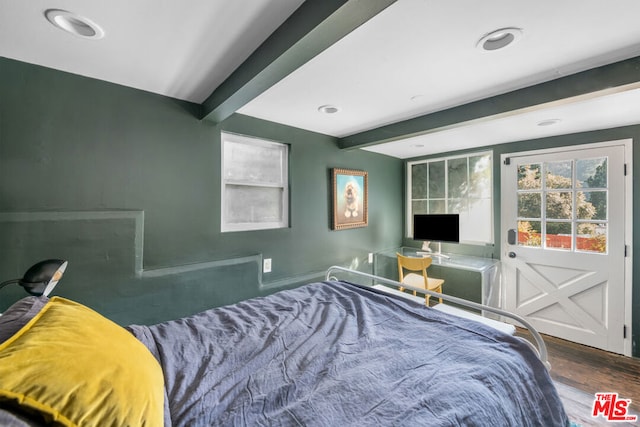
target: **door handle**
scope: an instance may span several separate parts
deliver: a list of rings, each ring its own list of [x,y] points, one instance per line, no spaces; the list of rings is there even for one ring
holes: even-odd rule
[[[512,258],[516,258],[516,253],[514,252],[509,252],[508,255],[508,257],[514,259]]]
[[[513,245],[515,245],[517,241],[517,230],[513,229],[509,229],[507,232],[507,240],[508,244]]]

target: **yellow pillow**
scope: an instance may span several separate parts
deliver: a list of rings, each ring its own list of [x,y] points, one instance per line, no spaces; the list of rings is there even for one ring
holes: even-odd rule
[[[147,426],[154,427],[163,425],[164,383],[160,365],[147,348],[126,330],[83,305],[58,297],[53,297],[32,320],[13,336],[0,345],[0,400],[13,402],[29,412],[40,412],[49,422],[54,421],[67,426]]]

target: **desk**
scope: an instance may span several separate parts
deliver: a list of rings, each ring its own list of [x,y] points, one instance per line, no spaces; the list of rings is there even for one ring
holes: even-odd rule
[[[469,271],[480,274],[480,291],[478,300],[474,301],[493,307],[500,307],[501,296],[500,273],[500,261],[496,259],[478,257],[454,254],[446,254],[449,258],[433,256],[433,261],[430,269],[435,266],[450,269]],[[374,259],[374,274],[380,276],[398,281],[397,259],[396,252],[406,256],[421,256],[416,253],[421,252],[419,248],[401,247],[386,250],[376,253]],[[447,282],[445,279],[444,289],[444,293],[447,294]],[[462,298],[470,299],[467,295],[462,296]]]

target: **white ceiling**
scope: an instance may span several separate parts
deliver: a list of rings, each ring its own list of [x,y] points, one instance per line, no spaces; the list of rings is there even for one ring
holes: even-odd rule
[[[302,4],[304,0],[262,0],[240,1],[216,0],[106,0],[0,0],[0,56],[27,62],[197,103],[201,103],[276,29]],[[50,24],[44,17],[44,11],[51,8],[66,10],[90,19],[104,29],[105,37],[99,40],[83,39],[64,32]]]
[[[636,0],[538,0],[534,1],[492,0],[481,2],[469,0],[399,0],[236,110],[240,113],[337,137],[343,137],[504,93],[640,55],[640,2]],[[300,0],[254,0],[247,2],[216,0],[136,0],[85,1],[77,0],[0,0],[0,56],[24,61],[202,104],[264,40],[304,2]],[[383,141],[366,149],[402,159],[463,148],[640,123],[640,88],[630,86],[539,105],[428,131],[404,141]],[[102,26],[106,35],[102,40],[85,40],[65,33],[47,23],[42,13],[49,8],[65,9],[87,17]],[[489,52],[476,49],[476,42],[489,31],[506,27],[520,27],[524,34],[518,42],[502,50]],[[338,107],[340,112],[329,115],[318,112],[319,106],[328,104]],[[537,122],[553,118],[562,120],[554,126],[538,126]]]

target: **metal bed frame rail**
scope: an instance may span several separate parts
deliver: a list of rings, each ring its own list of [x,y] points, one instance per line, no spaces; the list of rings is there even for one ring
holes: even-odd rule
[[[334,273],[339,272],[351,274],[373,280],[376,283],[380,283],[390,285],[396,288],[402,288],[433,297],[440,298],[444,300],[479,310],[491,312],[517,321],[520,325],[527,329],[535,341],[535,347],[531,341],[522,337],[518,337],[530,345],[546,368],[550,371],[551,367],[548,358],[547,348],[541,335],[527,320],[516,314],[501,309],[470,301],[457,297],[415,287],[382,277],[359,271],[339,266],[330,266],[326,272],[326,280],[338,280]]]

